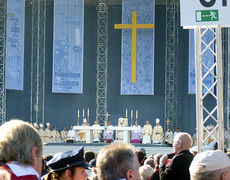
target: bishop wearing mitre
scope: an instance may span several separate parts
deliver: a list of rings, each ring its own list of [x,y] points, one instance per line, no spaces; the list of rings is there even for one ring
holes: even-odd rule
[[[163,143],[164,137],[163,129],[161,125],[158,123],[160,123],[160,119],[158,118],[156,118],[156,125],[154,127],[152,136],[152,140],[154,144],[156,144]]]

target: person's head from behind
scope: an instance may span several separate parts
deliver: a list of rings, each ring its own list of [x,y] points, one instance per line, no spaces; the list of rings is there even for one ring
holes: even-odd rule
[[[192,139],[191,135],[190,135],[187,133],[183,133],[185,132],[181,133],[180,133],[175,136],[173,142],[174,152],[177,154],[182,151],[185,150],[189,150],[192,145]]]
[[[118,143],[120,144],[113,144],[106,146],[103,147],[99,152],[97,159],[98,178],[101,180],[115,180],[125,178],[128,180],[140,180],[140,177],[138,169],[139,169],[139,163],[135,154],[134,153],[134,148],[132,145],[123,143]]]
[[[86,151],[84,157],[85,155],[85,158],[88,163],[93,159],[95,159],[95,153],[92,151]]]
[[[21,120],[14,119],[7,122],[0,126],[0,130],[1,134],[0,139],[0,162],[6,162],[15,161],[23,165],[29,165],[33,167],[39,174],[41,174],[42,162],[42,141],[39,135],[37,130],[34,127],[28,123]]]
[[[159,166],[160,162],[160,158],[164,155],[162,154],[155,154],[154,157],[154,161],[156,166]]]
[[[148,165],[152,167],[154,170],[155,166],[154,159],[149,157],[150,158],[148,158],[144,161],[144,165]]]
[[[216,151],[208,151],[200,153],[197,154],[194,158],[191,164],[189,169],[191,178],[191,180],[229,180],[230,178],[230,161],[226,154],[223,152],[218,150]]]
[[[65,180],[85,180],[88,176],[85,170],[88,169],[89,165],[84,158],[84,150],[83,145],[82,147],[72,150],[67,151],[62,153],[56,153],[53,157],[52,159],[47,162],[47,166],[51,169],[51,172],[47,175],[46,180],[56,179],[60,180],[64,179]]]
[[[152,167],[148,165],[144,165],[140,167],[139,170],[140,176],[142,180],[151,180],[153,175],[154,171]]]
[[[143,165],[146,158],[146,154],[142,151],[141,150],[137,150],[136,152],[135,150],[135,153],[140,164],[141,165]]]

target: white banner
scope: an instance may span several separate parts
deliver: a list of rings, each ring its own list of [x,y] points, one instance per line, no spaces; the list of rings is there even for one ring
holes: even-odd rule
[[[6,89],[19,90],[23,90],[23,78],[24,70],[23,72],[24,64],[24,30],[25,8],[25,0],[7,0],[7,24],[6,37],[7,35],[6,44]]]

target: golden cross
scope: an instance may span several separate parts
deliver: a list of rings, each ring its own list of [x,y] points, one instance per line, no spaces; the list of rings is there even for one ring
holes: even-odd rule
[[[132,13],[132,24],[115,24],[114,27],[116,29],[132,29],[132,56],[131,73],[131,82],[134,83],[136,82],[136,43],[137,29],[150,29],[155,28],[155,25],[153,24],[137,24],[137,13],[138,12],[134,11]]]

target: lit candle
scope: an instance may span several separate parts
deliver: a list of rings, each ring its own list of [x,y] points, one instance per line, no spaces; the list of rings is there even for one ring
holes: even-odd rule
[[[87,117],[89,118],[89,109],[88,107]]]
[[[128,116],[128,109],[126,109],[126,119]]]
[[[85,117],[84,108],[83,109],[83,119]]]
[[[136,121],[138,118],[138,111],[136,109]]]
[[[133,110],[131,108],[131,120],[133,117]]]

